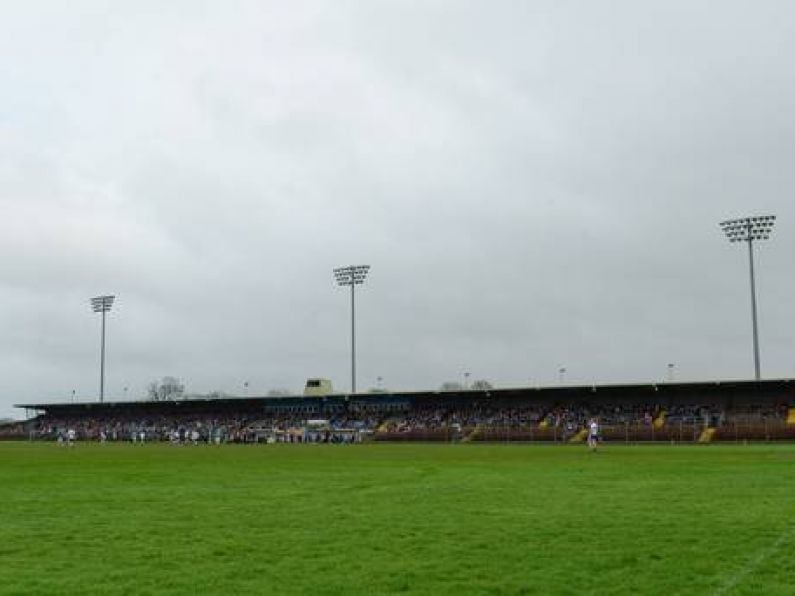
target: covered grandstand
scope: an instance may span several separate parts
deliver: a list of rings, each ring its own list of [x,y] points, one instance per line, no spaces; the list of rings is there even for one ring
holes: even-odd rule
[[[568,385],[481,390],[403,392],[363,394],[333,394],[322,396],[231,398],[81,403],[32,403],[15,406],[26,410],[28,421],[0,429],[0,437],[54,440],[69,427],[75,430],[84,440],[165,440],[197,434],[203,442],[258,442],[475,441],[578,442],[584,439],[583,429],[590,418],[598,418],[604,440],[611,442],[675,441],[680,442],[795,440],[795,382],[787,379],[632,384]]]

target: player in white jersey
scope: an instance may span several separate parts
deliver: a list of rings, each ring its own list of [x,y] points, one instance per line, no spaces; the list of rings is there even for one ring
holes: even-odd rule
[[[74,442],[76,437],[76,433],[74,429],[69,429],[67,432],[67,438],[68,444],[70,447],[74,445]]]
[[[599,429],[598,424],[595,418],[592,418],[589,424],[588,433],[588,445],[592,452],[596,451],[598,443]]]

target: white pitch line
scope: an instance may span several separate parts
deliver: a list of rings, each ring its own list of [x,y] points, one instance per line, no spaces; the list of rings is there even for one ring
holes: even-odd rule
[[[740,583],[753,571],[767,559],[778,551],[787,538],[790,536],[790,529],[785,529],[778,537],[771,546],[766,549],[761,549],[754,558],[749,561],[732,576],[715,592],[715,596],[721,596],[734,588]]]

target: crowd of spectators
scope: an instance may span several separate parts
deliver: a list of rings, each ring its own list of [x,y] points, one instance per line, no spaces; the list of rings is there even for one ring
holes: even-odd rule
[[[223,414],[213,415],[193,416],[168,415],[137,417],[116,416],[112,417],[96,416],[86,417],[60,418],[44,416],[34,420],[27,426],[30,439],[56,440],[63,437],[69,430],[73,430],[78,440],[117,441],[129,441],[135,443],[143,443],[151,441],[167,441],[176,443],[203,442],[244,442],[248,439],[247,432],[248,420],[244,417],[231,417]]]
[[[460,401],[430,400],[419,404],[386,404],[381,407],[368,407],[339,405],[293,408],[273,408],[259,415],[233,416],[227,412],[139,417],[122,416],[106,417],[98,416],[71,418],[40,417],[29,424],[27,432],[32,439],[55,440],[72,428],[80,440],[189,443],[206,442],[350,442],[377,431],[396,433],[448,429],[555,427],[564,436],[584,428],[590,419],[597,418],[604,426],[630,423],[651,425],[661,408],[654,404],[603,404],[598,406],[582,404],[545,405],[494,401]]]
[[[384,430],[391,432],[409,432],[417,430],[435,430],[452,427],[459,429],[481,426],[526,426],[538,424],[544,411],[543,407],[527,404],[521,405],[491,401],[463,403],[454,402],[431,402],[418,405],[401,413],[390,416],[384,422]]]
[[[789,411],[789,405],[785,401],[777,404],[756,404],[750,403],[733,409],[725,413],[722,422],[735,424],[740,423],[750,424],[757,423],[785,423],[787,419]]]
[[[474,430],[502,432],[537,430],[539,435],[547,430],[563,441],[579,432],[595,419],[602,428],[622,428],[651,429],[657,420],[660,428],[687,425],[717,427],[751,421],[784,423],[788,410],[788,404],[753,404],[728,412],[716,405],[704,404],[680,404],[667,407],[656,403],[570,403],[542,404],[514,399],[491,399],[469,400],[452,397],[420,400],[389,400],[371,402],[319,401],[284,402],[277,405],[244,411],[231,407],[214,411],[198,411],[183,407],[159,414],[145,414],[147,407],[103,414],[86,410],[67,416],[43,415],[26,422],[0,425],[0,439],[24,437],[41,440],[60,440],[72,430],[77,440],[100,441],[126,441],[134,443],[167,442],[178,444],[275,442],[304,443],[357,443],[371,435],[441,436],[462,438]],[[479,436],[490,436],[487,431]]]
[[[110,417],[100,416],[61,418],[45,415],[27,422],[14,425],[14,436],[38,440],[63,440],[71,429],[77,440],[101,441],[127,441],[132,443],[167,442],[178,444],[278,442],[322,442],[343,443],[359,440],[357,435],[375,430],[380,421],[380,416],[369,413],[359,416],[344,411],[330,415],[326,412],[291,413],[269,412],[259,416],[234,416],[227,412],[207,413],[201,415],[117,416]]]
[[[573,433],[586,427],[589,421],[595,418],[603,425],[623,425],[630,424],[651,426],[662,410],[661,405],[648,403],[634,404],[558,404],[550,405],[506,403],[487,401],[462,405],[454,403],[430,403],[418,406],[387,419],[384,428],[390,432],[411,432],[417,430],[434,430],[451,427],[463,428],[482,427],[514,428],[541,427],[560,429],[563,433]]]
[[[581,404],[574,404],[560,405],[550,409],[544,414],[544,420],[548,426],[553,426],[570,430],[584,428],[590,419],[597,419],[601,425],[606,426],[632,424],[651,425],[659,415],[662,409],[658,404],[642,403],[607,404]]]
[[[27,424],[24,422],[11,422],[0,424],[0,440],[5,440],[25,438],[27,437]]]

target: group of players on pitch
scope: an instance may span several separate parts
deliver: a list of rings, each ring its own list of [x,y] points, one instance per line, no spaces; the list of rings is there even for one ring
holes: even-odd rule
[[[176,430],[175,428],[169,435],[170,442],[175,445],[190,444],[197,445],[201,438],[200,433],[194,428],[191,432],[186,429]],[[598,447],[599,439],[599,426],[596,418],[591,418],[588,425],[587,444],[591,452],[596,452]],[[73,447],[76,440],[76,434],[73,429],[69,429],[58,433],[57,439],[58,445]],[[131,440],[133,444],[137,443],[144,444],[146,441],[146,434],[144,430],[138,432],[132,431]],[[103,429],[100,434],[100,442],[104,444],[107,440],[107,434]],[[216,437],[216,443],[220,443],[220,437]]]
[[[59,431],[57,435],[57,442],[59,446],[64,446],[73,447],[75,443],[76,439],[76,433],[74,429],[67,429],[69,430]]]

